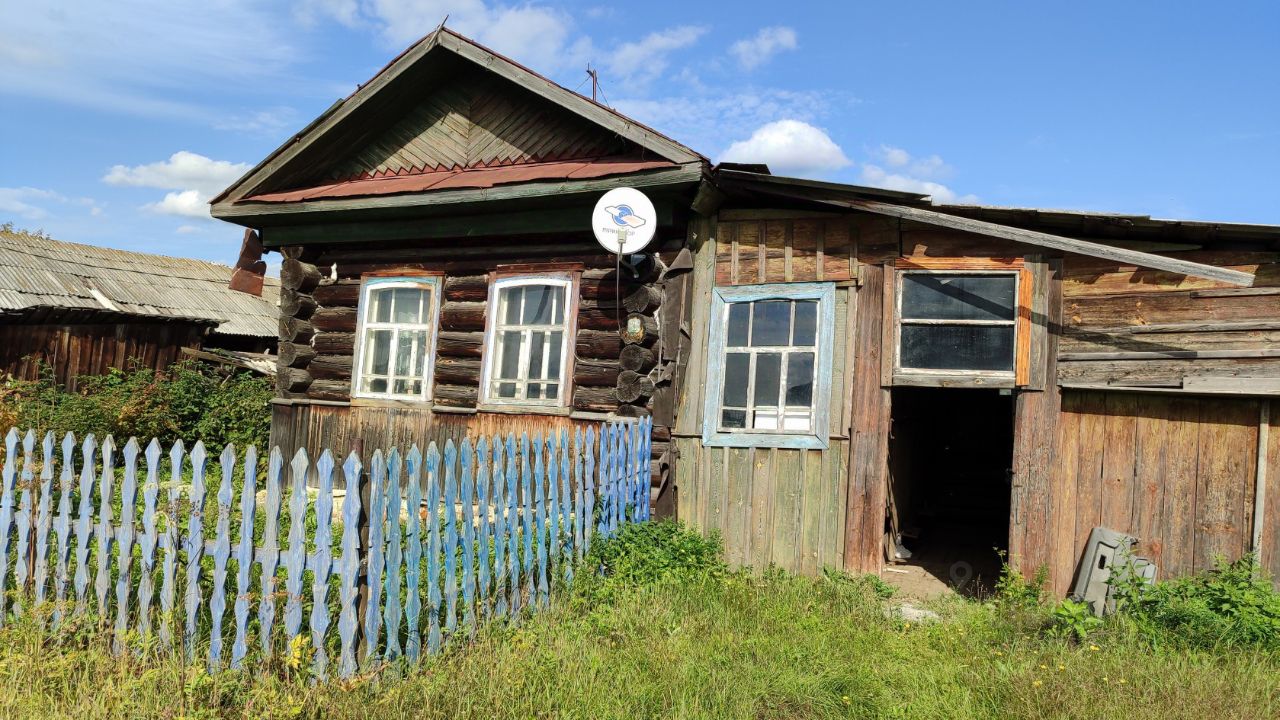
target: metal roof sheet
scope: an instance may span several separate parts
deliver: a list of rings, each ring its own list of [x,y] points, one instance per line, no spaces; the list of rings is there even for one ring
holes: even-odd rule
[[[278,334],[278,312],[279,282],[271,277],[265,280],[262,298],[229,289],[228,285],[233,268],[212,262],[119,250],[59,241],[40,235],[0,229],[0,313],[44,308],[113,312],[150,317],[218,322],[215,332],[221,334],[272,337]]]

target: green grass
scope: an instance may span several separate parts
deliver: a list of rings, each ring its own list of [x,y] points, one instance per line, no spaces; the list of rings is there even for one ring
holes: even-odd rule
[[[885,611],[893,603],[873,581],[836,575],[810,580],[771,572],[762,577],[733,573],[708,560],[707,546],[660,527],[634,531],[641,539],[631,551],[606,548],[597,553],[618,580],[590,581],[560,595],[552,609],[516,628],[495,627],[414,669],[392,666],[348,682],[314,683],[300,661],[256,662],[249,672],[212,674],[154,651],[115,659],[102,636],[85,627],[68,626],[53,636],[27,621],[0,632],[0,717],[628,718],[661,717],[700,718],[1268,718],[1280,716],[1280,657],[1275,652],[1156,642],[1132,620],[1114,619],[1080,644],[1046,634],[1050,609],[1030,603],[981,604],[957,599],[932,605],[944,619],[928,626],[905,624]]]

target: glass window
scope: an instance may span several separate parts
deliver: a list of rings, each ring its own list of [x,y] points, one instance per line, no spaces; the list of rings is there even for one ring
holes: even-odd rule
[[[353,380],[355,396],[423,400],[429,396],[437,289],[437,281],[433,278],[380,278],[366,281],[359,301],[360,327],[358,335],[357,362]]]
[[[834,283],[784,283],[722,287],[713,289],[707,369],[708,385],[704,394],[703,421],[703,445],[724,447],[770,447],[820,449],[829,447],[833,351],[837,347],[833,331],[841,319]]]
[[[510,277],[497,280],[490,295],[492,324],[489,330],[485,399],[489,402],[502,402],[526,405],[564,405],[567,398],[565,372],[572,333],[571,319],[572,280],[567,277]]]
[[[900,303],[898,369],[911,371],[1012,374],[1014,370],[1018,274],[1003,272],[980,273],[930,272],[907,271],[900,275]]]

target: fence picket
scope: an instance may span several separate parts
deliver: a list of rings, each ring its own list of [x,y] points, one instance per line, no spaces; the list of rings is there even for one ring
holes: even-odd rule
[[[30,578],[30,544],[33,520],[34,462],[33,456],[35,440],[34,430],[28,430],[22,439],[23,457],[19,486],[21,490],[20,503],[15,518],[17,541],[16,551],[14,555],[15,574],[15,585],[13,597],[13,610],[16,615],[23,611],[23,597]]]
[[[95,436],[91,433],[84,438],[82,445],[82,462],[79,489],[78,511],[76,525],[76,539],[74,587],[76,596],[75,612],[78,616],[86,611],[87,603],[86,599],[88,579],[88,559],[90,552],[89,542],[92,535],[92,498],[95,481],[95,459],[97,446]],[[0,568],[4,567],[3,549],[7,542],[7,524],[4,518],[3,504],[0,504],[0,525],[4,530],[5,539],[0,539]],[[3,580],[0,578],[0,616],[3,616]],[[9,483],[7,464],[5,483],[7,496]],[[10,434],[16,439],[16,431]]]
[[[420,583],[422,551],[421,526],[422,492],[421,486],[422,456],[420,448],[414,443],[406,457],[407,500],[406,551],[406,600],[405,605],[406,627],[406,637],[405,654],[413,662],[421,656],[420,618],[421,610],[421,598]]]
[[[34,597],[37,605],[43,604],[47,595],[48,571],[48,554],[49,534],[51,525],[54,464],[54,437],[52,432],[47,432],[42,442],[42,457],[36,530],[36,539],[34,577]]]
[[[433,654],[439,651],[441,644],[440,613],[441,604],[440,573],[440,554],[441,548],[440,525],[441,480],[440,475],[441,457],[436,443],[432,442],[429,446],[427,457],[428,491],[427,516],[429,538],[428,557],[428,652]]]
[[[388,454],[388,463],[387,522],[384,621],[386,636],[385,658],[393,659],[401,654],[399,638],[402,613],[400,590],[400,575],[403,555],[400,520],[402,492],[400,483],[401,461],[398,449],[392,448]]]
[[[330,622],[330,614],[327,600],[332,563],[332,529],[333,473],[335,463],[331,452],[327,448],[322,453],[315,466],[319,484],[319,490],[315,501],[316,529],[314,537],[315,553],[310,563],[313,576],[312,598],[313,602],[310,623],[314,653],[313,675],[322,679],[327,675],[328,656],[325,638]]]
[[[358,577],[360,566],[360,554],[359,521],[361,509],[361,494],[360,481],[363,468],[358,454],[351,452],[343,465],[345,488],[342,513],[343,523],[342,552],[340,568],[341,587],[339,624],[340,646],[339,677],[350,678],[357,669],[356,656],[357,602],[359,594]]]
[[[303,606],[302,588],[306,557],[305,518],[307,507],[306,477],[310,459],[304,449],[299,448],[290,463],[291,495],[289,505],[290,527],[288,538],[288,546],[284,553],[286,572],[286,600],[284,616],[286,642],[290,643],[300,634]]]
[[[371,459],[370,490],[370,505],[368,511],[368,540],[369,554],[366,581],[368,592],[368,602],[364,619],[365,658],[371,662],[376,660],[381,631],[381,596],[384,566],[387,480],[387,462],[381,450],[376,449]]]
[[[463,625],[470,632],[475,628],[474,605],[475,583],[475,564],[474,560],[475,546],[473,492],[475,480],[474,470],[475,458],[469,438],[463,440],[461,447],[460,501],[462,517],[461,522],[462,567]]]
[[[276,611],[276,595],[278,591],[278,580],[277,573],[280,556],[279,541],[279,520],[284,480],[284,459],[279,447],[273,447],[269,456],[266,483],[266,502],[263,532],[263,546],[259,551],[261,570],[261,596],[258,612],[260,643],[264,654],[269,655],[272,648],[272,633]]]
[[[17,469],[17,451],[19,436],[17,428],[11,428],[5,439],[6,450],[3,471],[3,493],[0,497],[0,627],[4,624],[7,615],[6,604],[8,596],[7,581],[9,574],[9,555],[10,533],[13,525],[14,507],[14,497]]]
[[[597,526],[597,534],[607,538],[608,531],[609,498],[608,485],[612,456],[609,450],[611,441],[611,435],[608,424],[601,424],[599,431],[599,440],[598,495],[597,502],[600,508]]]
[[[566,582],[571,582],[572,578],[573,553],[572,522],[572,482],[570,474],[570,459],[571,451],[569,435],[567,429],[561,429],[560,448],[560,491],[559,522],[561,537],[558,541],[563,549],[559,552],[562,574]]]
[[[172,630],[175,608],[176,566],[179,549],[178,544],[178,518],[181,476],[185,449],[181,440],[176,440],[170,451],[170,460],[171,478],[168,484],[166,522],[163,543],[165,554],[162,568],[161,613],[158,637],[161,647],[167,649],[172,647]],[[90,461],[89,453],[85,451],[83,460],[87,465]],[[82,503],[84,497],[82,488]]]
[[[506,457],[505,472],[507,487],[506,502],[507,575],[509,586],[509,611],[512,618],[516,617],[519,611],[520,579],[519,569],[520,567],[518,535],[520,520],[517,510],[517,482],[515,438],[513,433],[508,433],[506,440]]]
[[[199,582],[205,545],[203,529],[203,514],[206,500],[205,475],[206,451],[202,442],[197,441],[189,456],[192,469],[192,477],[189,494],[189,513],[187,543],[186,589],[184,607],[185,614],[184,639],[184,648],[189,659],[194,657],[195,639],[200,601]]]
[[[445,444],[444,459],[444,535],[443,539],[444,567],[444,594],[446,607],[444,629],[448,633],[455,632],[457,625],[457,587],[456,566],[458,543],[456,514],[457,492],[457,450],[451,438]]]
[[[494,582],[494,612],[496,617],[505,617],[507,612],[507,594],[508,574],[506,564],[507,525],[506,512],[506,478],[503,472],[503,442],[501,436],[494,434],[493,439],[492,473],[493,487],[492,503],[494,518],[493,522]]]
[[[627,454],[625,449],[626,435],[626,426],[618,422],[615,426],[614,441],[614,450],[616,457],[613,488],[614,498],[613,505],[614,513],[611,519],[611,536],[616,535],[619,526],[625,513],[625,484],[628,472]]]
[[[69,578],[69,561],[71,533],[71,498],[74,479],[73,464],[73,456],[75,444],[75,437],[69,432],[64,435],[62,443],[63,458],[60,476],[60,495],[55,529],[57,536],[55,589],[55,606],[53,611],[52,620],[55,629],[60,625],[64,612],[64,606]]]
[[[246,450],[243,468],[243,481],[240,500],[240,519],[239,542],[236,555],[237,569],[237,589],[234,613],[236,627],[230,667],[239,668],[247,652],[247,631],[251,572],[253,564],[256,503],[257,449],[251,444]]]
[[[585,441],[583,447],[585,454],[585,460],[583,486],[582,528],[583,536],[580,557],[584,557],[590,550],[592,536],[596,528],[595,519],[595,492],[596,480],[594,427],[588,427],[585,434]]]
[[[544,442],[540,433],[534,436],[534,473],[533,480],[535,484],[534,501],[535,531],[535,551],[537,563],[537,605],[542,606],[546,604],[548,597],[547,560],[547,514],[546,495],[544,490],[545,470],[543,455]],[[533,597],[531,593],[531,606]]]
[[[560,566],[559,477],[559,459],[560,449],[555,431],[549,431],[546,444],[547,450],[546,466],[547,474],[546,519],[548,583],[553,581]]]
[[[97,603],[97,618],[99,625],[106,621],[108,609],[108,591],[110,587],[110,553],[114,539],[113,513],[112,508],[115,450],[115,445],[112,436],[108,435],[101,445],[102,461],[102,471],[99,483],[99,505],[98,524],[95,532],[96,542],[96,570],[94,586]]]
[[[533,493],[532,489],[533,475],[530,454],[530,440],[527,432],[521,434],[521,499],[523,519],[522,525],[523,535],[523,574],[525,581],[525,596],[523,604],[531,607],[536,598],[536,580],[534,572],[534,549],[533,544],[534,528],[532,499]]]
[[[158,440],[153,438],[144,452],[146,463],[146,477],[143,487],[143,531],[139,538],[141,568],[138,595],[138,629],[141,636],[146,639],[151,633],[151,611],[154,589],[155,554],[158,541],[156,522],[156,509],[159,486],[159,462],[161,455],[161,449]]]
[[[130,438],[124,447],[125,475],[121,490],[121,514],[120,523],[117,533],[117,555],[118,578],[116,584],[116,613],[115,636],[113,643],[114,651],[118,653],[126,646],[129,616],[132,579],[131,569],[135,531],[137,472],[137,462],[139,447],[135,438]]]
[[[482,619],[490,616],[489,598],[490,594],[490,558],[491,540],[490,536],[489,445],[487,438],[482,435],[476,442],[477,460],[476,476],[478,524],[476,541],[478,568],[478,590],[477,617]]]
[[[584,556],[583,533],[584,491],[584,452],[582,428],[578,427],[575,431],[574,484],[573,503],[573,547],[575,560],[581,560]],[[570,574],[573,569],[570,565]]]
[[[211,623],[209,658],[210,670],[220,667],[223,639],[222,630],[226,607],[226,587],[227,565],[230,555],[230,517],[233,494],[232,486],[236,455],[233,444],[226,444],[219,458],[221,480],[216,497],[217,509],[214,543],[213,587],[209,604]]]

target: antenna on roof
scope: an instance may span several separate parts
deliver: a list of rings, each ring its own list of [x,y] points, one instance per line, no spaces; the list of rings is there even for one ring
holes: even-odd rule
[[[591,67],[590,63],[588,63],[586,71],[587,75],[590,77],[592,84],[592,101],[598,101],[599,86],[598,71]]]
[[[447,21],[449,17],[449,14],[446,14],[441,22],[436,29],[436,32],[444,28]]]

